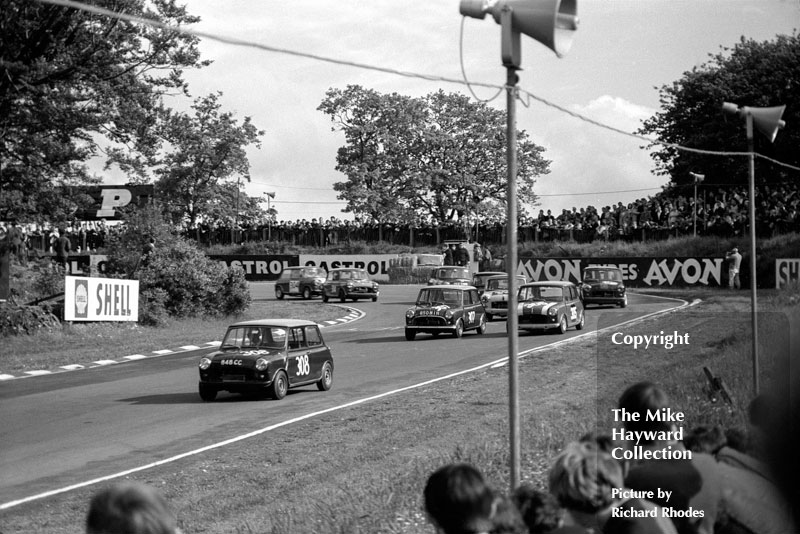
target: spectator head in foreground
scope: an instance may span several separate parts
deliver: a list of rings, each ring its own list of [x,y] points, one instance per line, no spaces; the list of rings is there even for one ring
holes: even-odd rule
[[[612,489],[623,487],[623,471],[619,462],[599,448],[595,442],[589,441],[570,442],[559,454],[549,472],[549,489],[561,505],[575,515],[593,515],[613,504]]]
[[[439,531],[448,534],[482,533],[491,531],[493,510],[495,500],[493,492],[477,469],[467,464],[449,464],[435,471],[429,478],[424,489],[424,505],[430,521]]]
[[[552,531],[562,526],[564,514],[556,498],[548,492],[539,490],[528,484],[523,484],[513,491],[512,499],[521,514],[530,534],[544,534]]]
[[[618,402],[618,408],[623,409],[631,413],[638,413],[640,416],[638,421],[626,420],[624,424],[626,431],[672,431],[672,424],[667,421],[647,420],[647,412],[654,413],[664,408],[670,408],[670,402],[668,396],[661,388],[650,382],[639,382],[628,387],[622,394]],[[642,442],[647,442],[644,438]]]
[[[153,488],[144,484],[132,482],[122,482],[110,486],[97,492],[92,498],[86,520],[86,534],[180,534],[177,524],[176,518],[163,495]]]

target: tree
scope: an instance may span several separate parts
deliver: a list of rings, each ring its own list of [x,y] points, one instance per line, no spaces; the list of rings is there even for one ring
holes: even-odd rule
[[[127,209],[124,218],[125,223],[109,237],[106,249],[109,275],[138,279],[140,287],[140,321],[144,324],[161,324],[168,317],[207,316],[223,316],[240,314],[246,310],[252,301],[242,269],[229,268],[223,263],[212,260],[191,241],[180,236],[173,225],[169,223],[167,214],[161,205],[155,202],[143,207],[134,207]],[[155,238],[155,251],[143,262],[143,250],[150,237]]]
[[[440,90],[421,98],[413,98],[394,93],[386,95],[351,84],[344,90],[330,88],[318,109],[329,116],[334,124],[333,131],[340,130],[345,134],[346,144],[338,150],[336,169],[346,175],[347,181],[334,184],[339,199],[349,202],[345,210],[384,221],[392,219],[411,224],[422,220],[439,223],[456,218],[464,218],[491,211],[489,206],[505,203],[507,179],[505,147],[506,139],[505,113],[455,93],[447,94]],[[518,131],[518,202],[534,205],[537,199],[533,191],[535,177],[549,173],[549,162],[541,157],[544,149],[532,143],[524,131]]]
[[[743,106],[766,107],[786,104],[784,119],[788,126],[781,131],[773,143],[756,133],[754,137],[755,151],[769,157],[796,166],[800,165],[800,153],[796,148],[800,143],[800,41],[796,32],[793,36],[779,35],[774,41],[758,42],[742,38],[732,49],[724,49],[708,62],[685,73],[681,79],[660,89],[661,110],[645,122],[638,133],[653,134],[661,141],[704,150],[747,152],[744,120],[722,113],[722,105],[725,100]],[[747,183],[749,174],[746,160],[741,157],[726,157],[689,152],[654,144],[658,149],[653,152],[657,173],[670,176],[675,184],[689,184],[693,180],[689,172],[704,173],[706,183],[715,184]],[[759,158],[757,162],[759,181],[776,181],[788,178],[786,168]]]
[[[196,37],[69,8],[22,0],[6,0],[0,13],[0,182],[0,218],[32,218],[41,213],[57,214],[58,186],[91,182],[84,162],[100,153],[99,143],[111,143],[146,155],[152,144],[152,130],[162,94],[186,92],[182,69],[200,67],[208,64],[199,59]],[[199,21],[173,0],[96,0],[93,5],[174,25],[185,25]],[[67,216],[71,210],[67,208],[61,216]]]
[[[221,113],[220,92],[196,99],[192,107],[195,115],[167,110],[164,123],[159,132],[162,142],[167,144],[167,152],[162,156],[152,158],[159,166],[154,173],[159,177],[155,186],[168,205],[175,220],[185,219],[190,224],[194,224],[202,213],[217,200],[220,184],[233,179],[250,180],[249,170],[250,166],[245,148],[251,145],[260,147],[259,136],[264,135],[251,122],[250,117],[245,117],[240,125],[230,112]]]

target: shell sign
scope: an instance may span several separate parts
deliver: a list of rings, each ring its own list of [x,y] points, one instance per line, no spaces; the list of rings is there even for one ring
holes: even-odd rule
[[[64,319],[68,321],[138,321],[138,309],[139,281],[107,278],[81,277],[66,276],[65,281],[65,298]]]

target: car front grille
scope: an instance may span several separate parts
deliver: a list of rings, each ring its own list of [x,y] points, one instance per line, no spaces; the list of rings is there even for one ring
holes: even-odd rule
[[[495,302],[491,302],[490,304],[492,308],[499,309],[507,309],[507,301],[497,301]]]
[[[446,322],[443,317],[431,316],[425,317],[416,317],[413,322],[413,326],[445,326]]]
[[[547,315],[522,315],[524,316],[519,316],[518,320],[519,324],[548,324],[552,323]]]

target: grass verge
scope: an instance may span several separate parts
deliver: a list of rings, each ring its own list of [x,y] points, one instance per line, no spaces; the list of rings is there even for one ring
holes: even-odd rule
[[[130,477],[160,488],[174,505],[184,533],[381,533],[414,534],[432,531],[421,511],[420,492],[429,473],[446,462],[463,461],[477,465],[496,488],[508,488],[508,382],[506,366],[462,376],[355,407],[328,413],[198,457],[189,458]],[[677,350],[662,349],[646,353],[608,342],[608,334],[582,337],[579,341],[531,354],[520,361],[519,372],[523,479],[543,488],[552,456],[566,443],[589,431],[609,431],[610,412],[623,388],[638,380],[650,380],[665,386],[692,426],[718,423],[733,427],[741,422],[743,407],[751,395],[747,298],[718,292],[699,305],[623,328],[625,333],[690,332],[692,343]],[[29,532],[80,533],[92,488],[87,488],[13,508],[1,516],[3,534]],[[764,303],[779,321],[765,322],[762,340],[763,367],[768,378],[785,346],[781,318],[797,312],[797,302],[778,296]],[[709,394],[701,367],[707,366],[726,380],[736,400],[729,406]]]
[[[65,323],[60,329],[49,332],[41,332],[35,336],[22,335],[5,337],[0,345],[0,372],[9,373],[43,369],[54,369],[62,365],[86,363],[103,359],[111,359],[134,354],[149,354],[153,350],[199,344],[221,339],[228,324],[241,320],[257,319],[265,317],[302,318],[320,322],[337,319],[348,313],[341,307],[315,301],[303,302],[297,301],[255,300],[245,314],[231,318],[190,318],[171,321],[168,325],[160,327],[147,327],[132,323]]]

